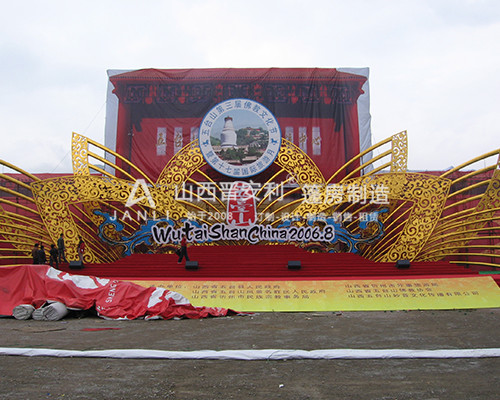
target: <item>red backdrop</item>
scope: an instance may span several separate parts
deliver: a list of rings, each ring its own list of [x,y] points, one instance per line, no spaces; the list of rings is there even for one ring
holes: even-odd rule
[[[248,98],[259,102],[268,108],[278,120],[283,138],[290,140],[308,154],[327,178],[348,160],[360,152],[360,138],[357,99],[363,93],[362,87],[366,80],[365,76],[341,72],[335,69],[206,69],[172,70],[145,69],[115,75],[109,78],[115,88],[113,92],[119,99],[116,134],[116,151],[127,158],[154,179],[160,174],[166,164],[179,149],[197,137],[197,128],[207,112],[217,104],[231,98]]]

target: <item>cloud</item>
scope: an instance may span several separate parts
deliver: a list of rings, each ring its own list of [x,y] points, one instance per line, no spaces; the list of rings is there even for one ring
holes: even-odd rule
[[[32,172],[70,171],[71,165],[66,153],[70,150],[71,132],[76,131],[104,144],[105,102],[108,69],[250,67],[369,67],[373,141],[377,142],[406,128],[409,135],[409,166],[413,169],[441,169],[458,164],[500,146],[496,117],[500,104],[500,78],[497,72],[500,56],[495,50],[500,32],[500,4],[496,1],[407,0],[391,2],[381,0],[365,1],[252,1],[168,1],[144,3],[129,0],[72,2],[60,1],[29,1],[4,3],[0,20],[0,116],[2,120],[0,157]]]

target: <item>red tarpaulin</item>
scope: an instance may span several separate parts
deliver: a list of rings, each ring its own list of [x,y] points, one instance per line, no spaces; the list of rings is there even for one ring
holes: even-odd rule
[[[181,318],[191,318],[195,319],[213,316],[224,316],[235,313],[228,309],[211,307],[196,307],[190,304],[188,299],[178,293],[161,288],[153,287],[146,288],[130,282],[87,276],[69,274],[45,265],[25,265],[21,266],[0,268],[0,316],[11,316],[14,308],[22,304],[31,304],[36,308],[40,307],[47,301],[56,301],[64,304],[69,309],[85,310],[94,307],[100,317],[114,319],[160,318],[164,319]]]

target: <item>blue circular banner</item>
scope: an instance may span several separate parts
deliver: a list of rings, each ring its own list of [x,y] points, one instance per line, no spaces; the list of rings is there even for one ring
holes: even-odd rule
[[[216,105],[206,114],[201,123],[199,131],[199,144],[204,158],[209,165],[219,172],[227,176],[237,178],[243,178],[256,175],[268,168],[274,161],[280,149],[281,143],[281,132],[278,122],[272,113],[263,105],[253,100],[237,98],[227,100]]]

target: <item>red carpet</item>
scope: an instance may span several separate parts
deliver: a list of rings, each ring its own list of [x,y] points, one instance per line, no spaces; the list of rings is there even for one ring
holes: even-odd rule
[[[198,262],[199,268],[195,270],[186,270],[183,263],[177,265],[177,256],[173,254],[161,254],[149,255],[137,254],[126,257],[112,264],[87,264],[83,270],[69,270],[67,263],[58,268],[75,274],[92,275],[107,278],[130,279],[146,279],[177,280],[194,279],[208,280],[212,278],[233,280],[250,279],[278,279],[282,280],[305,279],[314,279],[363,278],[436,276],[464,275],[477,274],[477,272],[457,265],[444,262],[413,262],[408,269],[397,269],[394,263],[375,263],[351,253],[311,253],[292,245],[280,245],[274,246],[255,245],[251,246],[192,246],[188,248],[190,260]],[[301,270],[288,270],[288,261],[301,261]]]

